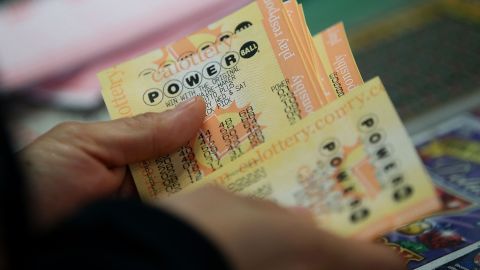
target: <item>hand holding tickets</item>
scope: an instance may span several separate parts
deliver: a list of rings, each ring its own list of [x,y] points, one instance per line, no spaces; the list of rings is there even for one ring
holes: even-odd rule
[[[313,211],[320,226],[346,236],[371,238],[391,228],[413,220],[438,208],[436,197],[428,178],[379,79],[374,79],[364,84],[354,60],[342,24],[337,24],[314,36],[310,36],[300,5],[293,1],[258,0],[213,24],[166,47],[101,72],[99,76],[103,88],[102,93],[112,118],[128,117],[150,111],[162,112],[194,96],[203,96],[207,106],[205,122],[197,137],[173,154],[130,165],[139,192],[143,199],[152,199],[208,184],[220,185],[232,191],[274,200],[285,205],[307,207]]]
[[[259,1],[250,4],[229,16],[203,29],[164,48],[107,70],[99,74],[103,90],[103,95],[112,118],[125,117],[150,111],[162,112],[195,95],[201,95],[207,103],[207,119],[198,137],[175,153],[163,158],[132,165],[132,171],[142,197],[155,197],[174,193],[227,164],[303,118],[320,107],[318,100],[328,100],[343,95],[344,90],[363,83],[350,50],[342,24],[338,24],[318,34],[320,43],[324,40],[328,43],[321,46],[323,60],[340,58],[336,66],[334,62],[320,63],[315,69],[302,59],[312,58],[302,54],[300,48],[305,52],[314,45],[311,36],[295,39],[284,7],[280,1]],[[324,70],[339,67],[331,74],[336,93],[330,83],[320,83],[329,79]],[[333,94],[324,95],[324,89],[329,89]],[[323,71],[317,77],[314,69]]]

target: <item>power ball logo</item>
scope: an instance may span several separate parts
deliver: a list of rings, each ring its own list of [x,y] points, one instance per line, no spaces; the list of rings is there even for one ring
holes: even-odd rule
[[[145,104],[152,106],[157,105],[163,101],[164,97],[170,98],[174,98],[180,95],[186,89],[193,89],[201,85],[204,80],[211,80],[218,76],[223,70],[231,69],[237,65],[241,58],[247,59],[253,57],[258,51],[258,44],[254,41],[248,41],[241,46],[238,52],[232,51],[228,52],[221,58],[220,62],[214,61],[209,62],[202,67],[201,71],[190,71],[185,74],[181,80],[175,79],[170,80],[165,83],[162,89],[156,88],[151,88],[145,91],[143,98]],[[235,30],[236,33],[252,25],[248,22],[240,23]]]

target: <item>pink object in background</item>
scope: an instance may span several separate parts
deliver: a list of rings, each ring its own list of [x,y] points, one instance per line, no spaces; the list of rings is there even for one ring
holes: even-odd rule
[[[252,1],[250,0],[205,0],[201,1],[181,0],[81,0],[65,0],[61,1],[44,0],[23,2],[5,6],[0,13],[0,85],[9,89],[31,88],[35,96],[64,106],[81,108],[98,104],[100,96],[99,87],[95,74],[101,70],[167,44],[209,24],[225,16]]]

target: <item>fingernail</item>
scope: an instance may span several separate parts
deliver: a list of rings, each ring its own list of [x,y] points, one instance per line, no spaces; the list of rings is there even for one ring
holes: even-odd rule
[[[195,97],[193,97],[182,102],[175,107],[176,112],[177,111],[182,110],[186,108],[190,105],[194,103],[195,103],[198,98],[196,95]]]

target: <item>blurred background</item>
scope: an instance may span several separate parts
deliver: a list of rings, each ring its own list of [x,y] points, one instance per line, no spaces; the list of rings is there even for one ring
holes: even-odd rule
[[[248,0],[163,1],[149,0],[121,1],[111,0],[38,0],[34,1],[3,1],[0,5],[0,85],[3,89],[2,94],[8,97],[10,109],[9,124],[17,142],[17,150],[60,122],[73,120],[92,121],[108,119],[95,74],[101,70],[154,49],[196,30],[246,4]],[[405,122],[410,133],[414,134],[425,128],[461,112],[473,110],[480,105],[480,26],[480,0],[305,0],[299,2],[303,4],[309,27],[313,34],[339,21],[344,21],[356,60],[365,81],[377,75],[381,76],[400,115]]]

